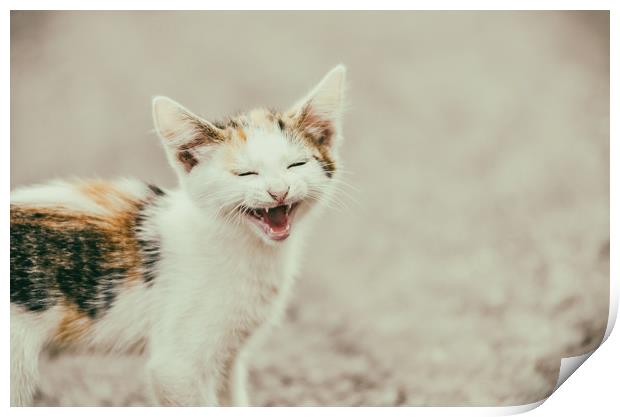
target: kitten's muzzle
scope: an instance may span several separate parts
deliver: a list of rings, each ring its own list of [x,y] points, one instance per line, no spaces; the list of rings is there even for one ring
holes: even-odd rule
[[[286,239],[290,234],[291,227],[295,212],[300,203],[299,201],[291,204],[286,204],[260,208],[254,208],[244,207],[240,210],[256,225],[272,240],[279,241]]]

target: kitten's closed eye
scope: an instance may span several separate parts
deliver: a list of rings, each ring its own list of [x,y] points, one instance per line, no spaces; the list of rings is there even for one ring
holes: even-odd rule
[[[287,167],[287,169],[289,169],[293,167],[301,166],[307,163],[307,161],[299,161],[301,162],[297,162],[292,164]]]
[[[258,172],[250,171],[246,171],[248,172],[235,172],[235,175],[240,176],[258,175]],[[306,161],[301,161],[289,165],[287,168],[288,169],[299,166],[305,165],[308,162]]]

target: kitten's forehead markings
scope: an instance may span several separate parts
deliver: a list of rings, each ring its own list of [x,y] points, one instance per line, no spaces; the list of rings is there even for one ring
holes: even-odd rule
[[[262,128],[262,129],[271,130],[275,128],[276,124],[276,119],[277,117],[274,110],[259,108],[260,109],[255,109],[249,112],[248,116],[248,120],[251,125]]]
[[[190,172],[199,162],[192,150],[198,147],[207,145],[211,143],[229,143],[233,145],[227,155],[227,165],[233,167],[235,158],[234,152],[238,145],[253,142],[252,138],[265,133],[269,136],[277,131],[283,133],[288,139],[299,138],[311,149],[314,157],[319,163],[327,177],[331,179],[336,169],[335,163],[331,155],[331,146],[335,132],[332,122],[317,115],[310,105],[306,105],[297,114],[283,113],[271,109],[259,108],[229,118],[222,122],[212,123],[218,130],[217,132],[209,127],[199,132],[197,137],[180,146],[177,155],[186,172]],[[212,141],[211,137],[217,138]]]
[[[257,122],[262,122],[260,126],[269,126],[270,128],[277,129],[290,139],[296,137],[301,138],[304,144],[310,148],[314,157],[319,163],[328,178],[332,178],[336,168],[334,160],[331,154],[331,146],[335,132],[332,122],[323,118],[318,116],[313,110],[309,104],[297,114],[283,114],[273,110],[269,111],[263,110],[259,110],[253,113],[253,120]]]

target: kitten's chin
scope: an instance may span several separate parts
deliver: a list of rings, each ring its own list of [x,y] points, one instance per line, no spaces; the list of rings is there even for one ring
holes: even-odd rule
[[[243,207],[241,210],[248,225],[261,239],[267,243],[275,243],[284,241],[289,237],[293,228],[294,222],[301,203],[299,201],[291,204],[268,207],[258,208]]]

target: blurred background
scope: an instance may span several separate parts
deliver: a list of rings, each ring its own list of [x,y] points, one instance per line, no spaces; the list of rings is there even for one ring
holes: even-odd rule
[[[176,181],[151,126],[150,98],[159,94],[168,95],[204,117],[213,118],[257,106],[288,107],[339,62],[348,65],[350,106],[344,122],[346,181],[357,190],[340,195],[348,208],[325,213],[311,238],[302,273],[284,322],[252,361],[251,396],[254,405],[518,405],[544,399],[555,385],[561,357],[583,353],[599,344],[607,322],[609,292],[609,13],[603,12],[11,12],[11,180],[12,188],[57,177],[134,176],[170,187]],[[132,357],[108,358],[66,355],[44,362],[39,405],[145,405],[142,359]]]

